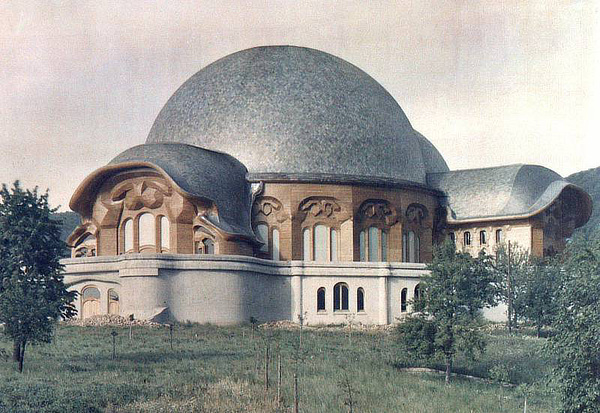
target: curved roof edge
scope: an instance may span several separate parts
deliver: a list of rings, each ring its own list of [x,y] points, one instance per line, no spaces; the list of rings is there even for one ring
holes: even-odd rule
[[[559,175],[548,168],[532,165],[517,164],[490,168],[472,169],[430,174],[428,176],[428,183],[433,187],[445,193],[448,211],[447,222],[451,224],[509,219],[521,219],[528,218],[544,211],[567,189],[574,190],[582,207],[576,221],[576,227],[582,226],[589,220],[592,210],[592,200],[588,193],[579,187],[566,181]]]
[[[292,182],[301,183],[312,183],[342,185],[364,185],[393,188],[404,188],[413,189],[434,194],[443,197],[443,193],[439,190],[423,184],[407,180],[357,175],[317,173],[249,173],[245,176],[249,182],[259,182],[263,181],[277,183],[288,183]]]
[[[72,210],[85,217],[91,216],[91,206],[89,200],[107,178],[125,170],[143,167],[154,169],[164,177],[173,187],[178,192],[185,197],[215,204],[220,217],[206,217],[211,223],[228,234],[237,235],[256,241],[251,226],[250,214],[252,205],[250,184],[244,179],[247,171],[244,165],[229,155],[185,144],[166,143],[164,144],[144,144],[133,147],[123,152],[106,165],[89,174],[78,187],[72,197],[69,205]]]

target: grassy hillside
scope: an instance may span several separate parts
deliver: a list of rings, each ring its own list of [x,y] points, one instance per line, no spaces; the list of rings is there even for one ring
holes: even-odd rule
[[[600,167],[598,167],[570,175],[565,179],[579,186],[588,192],[592,198],[594,205],[592,215],[587,224],[577,230],[577,232],[587,235],[595,234],[600,236]]]
[[[542,357],[543,340],[530,337],[510,337],[502,332],[491,335],[488,352],[479,363],[458,358],[456,366],[461,372],[477,376],[503,378],[517,386],[506,386],[492,381],[458,378],[449,386],[445,386],[443,375],[402,371],[404,358],[396,346],[393,333],[382,331],[353,332],[351,339],[343,329],[304,329],[302,352],[297,351],[299,330],[261,329],[253,336],[249,326],[221,327],[194,325],[176,325],[172,350],[167,327],[133,327],[133,340],[129,338],[129,328],[59,326],[54,344],[28,348],[23,375],[16,372],[13,362],[0,360],[0,411],[37,412],[258,412],[291,412],[293,404],[293,373],[297,370],[301,412],[347,412],[348,383],[352,392],[354,412],[522,412],[526,393],[529,412],[556,412],[557,397],[544,386],[550,363]],[[282,357],[282,408],[275,405],[277,369],[274,360],[280,353]],[[265,392],[265,342],[270,342],[272,358],[269,364],[270,388]],[[112,331],[116,331],[116,359],[112,360]],[[0,354],[9,355],[10,343],[1,341]]]

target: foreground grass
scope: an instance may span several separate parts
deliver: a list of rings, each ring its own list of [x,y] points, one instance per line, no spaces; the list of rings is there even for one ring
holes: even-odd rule
[[[319,329],[304,329],[302,351],[298,352],[299,331],[261,329],[253,337],[249,327],[222,327],[191,325],[175,326],[172,351],[167,328],[134,327],[132,341],[127,328],[59,326],[54,344],[28,348],[23,375],[17,372],[13,363],[0,361],[0,411],[15,412],[254,412],[293,411],[293,373],[297,370],[300,396],[300,412],[346,412],[347,392],[341,382],[346,378],[352,388],[355,412],[522,412],[525,393],[528,398],[528,412],[555,412],[556,398],[543,382],[549,367],[540,350],[543,340],[529,337],[510,337],[502,333],[490,334],[488,350],[479,363],[461,359],[456,362],[458,372],[483,377],[492,376],[515,384],[509,387],[495,383],[456,377],[451,386],[445,386],[441,375],[400,371],[405,359],[396,346],[393,334],[382,332],[354,332],[351,341],[343,330]],[[270,342],[271,353],[282,357],[283,374],[282,407],[275,404],[276,363],[270,365],[271,389],[264,391],[265,342]],[[110,334],[114,330],[119,334],[116,338],[117,358],[112,361],[112,338]],[[0,342],[0,349],[10,350],[10,342]]]

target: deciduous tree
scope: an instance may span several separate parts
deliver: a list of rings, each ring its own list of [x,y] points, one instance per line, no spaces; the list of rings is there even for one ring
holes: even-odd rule
[[[0,323],[4,323],[4,334],[12,339],[14,346],[13,358],[19,363],[19,371],[22,371],[26,346],[30,343],[51,341],[55,323],[60,317],[69,318],[75,315],[75,309],[72,303],[76,293],[67,291],[63,283],[62,267],[59,261],[64,244],[60,239],[60,222],[51,218],[52,209],[48,205],[48,193],[39,194],[37,188],[33,190],[23,190],[17,180],[10,189],[5,184],[0,191]]]
[[[488,256],[482,254],[477,258],[473,258],[468,254],[456,251],[453,243],[449,241],[435,248],[432,263],[428,265],[430,273],[422,278],[423,293],[413,304],[414,314],[398,327],[400,342],[406,350],[420,357],[442,357],[446,367],[446,382],[449,383],[454,358],[458,351],[464,352],[471,356],[484,350],[485,342],[478,328],[481,309],[495,304],[498,286]]]
[[[556,333],[549,341],[549,348],[556,357],[557,365],[555,372],[561,393],[563,411],[569,413],[590,413],[600,411],[600,239],[581,239],[570,244],[565,252],[565,259],[561,267],[565,281],[556,304],[557,310],[553,325]]]

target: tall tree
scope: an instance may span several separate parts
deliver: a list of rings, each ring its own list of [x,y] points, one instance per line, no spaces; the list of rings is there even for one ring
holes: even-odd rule
[[[420,357],[441,357],[446,365],[446,382],[449,384],[454,358],[458,351],[464,352],[471,356],[484,350],[485,342],[478,328],[481,309],[495,304],[498,288],[494,271],[492,270],[489,257],[482,253],[478,258],[473,258],[468,254],[456,251],[453,243],[449,241],[435,248],[432,263],[428,265],[430,273],[422,278],[421,282],[424,292],[413,304],[415,313],[398,327],[400,342],[406,350]]]
[[[557,312],[553,324],[556,334],[549,340],[549,347],[555,356],[557,361],[555,371],[561,394],[563,412],[571,413],[590,413],[600,411],[600,239],[588,240],[582,238],[568,244],[561,269],[565,280],[556,304]]]
[[[51,341],[56,321],[61,317],[69,318],[77,314],[72,303],[76,293],[67,291],[63,283],[62,266],[59,261],[64,245],[60,238],[61,223],[51,218],[53,212],[48,203],[48,193],[39,194],[37,188],[33,190],[23,190],[17,180],[10,189],[5,184],[0,191],[0,323],[5,323],[4,334],[12,339],[14,346],[13,359],[19,363],[19,371],[22,371],[26,346],[30,343]]]

